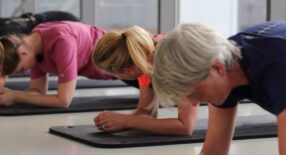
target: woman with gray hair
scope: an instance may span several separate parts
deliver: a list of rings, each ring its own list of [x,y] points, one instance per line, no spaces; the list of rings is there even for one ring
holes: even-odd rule
[[[246,98],[258,104],[264,109],[277,116],[280,154],[286,155],[286,99],[285,95],[286,89],[286,74],[285,70],[286,64],[286,22],[267,22],[255,26],[237,34],[231,37],[227,40],[216,31],[206,26],[197,24],[187,24],[179,25],[175,30],[160,41],[155,55],[154,72],[152,78],[153,87],[157,98],[161,103],[181,103],[176,101],[184,99],[191,101],[192,104],[197,105],[201,102],[209,102],[209,118],[208,131],[204,145],[200,154],[219,154],[221,155],[228,154],[231,141],[234,130],[234,123],[238,100],[239,101]]]

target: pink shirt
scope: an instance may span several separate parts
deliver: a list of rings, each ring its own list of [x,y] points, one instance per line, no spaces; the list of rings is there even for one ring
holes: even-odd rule
[[[38,63],[36,66],[31,69],[31,78],[33,79],[41,77],[49,73],[55,73],[58,75],[59,83],[64,83],[76,79],[78,75],[79,75],[94,79],[109,79],[114,77],[109,75],[98,68],[93,64],[91,56],[95,43],[102,37],[105,32],[104,30],[91,25],[87,25],[79,22],[72,22],[62,21],[60,22],[49,22],[41,24],[34,28],[32,32],[36,32],[40,33],[42,41],[42,46],[43,62]]]

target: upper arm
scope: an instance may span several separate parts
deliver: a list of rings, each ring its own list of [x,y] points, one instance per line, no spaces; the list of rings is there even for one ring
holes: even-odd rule
[[[135,112],[135,114],[143,114],[152,115],[157,112],[157,106],[152,104],[155,104],[152,102],[153,100],[154,95],[153,92],[152,88],[148,87],[140,87],[139,102],[137,106],[137,108]]]
[[[286,144],[286,110],[283,111],[278,115],[277,120],[278,126],[278,130],[279,146],[279,151],[281,155],[282,155],[286,154],[286,146],[285,148]]]
[[[192,104],[188,102],[189,103],[185,103],[177,104],[178,108],[178,118],[183,124],[187,129],[190,132],[188,133],[192,133],[196,125],[198,114],[199,104],[195,106]]]
[[[207,134],[204,146],[203,147],[202,152],[206,154],[222,154],[220,155],[228,154],[228,152],[233,134],[235,121],[235,117],[237,106],[231,108],[223,109],[218,108],[210,104],[209,105],[209,117]]]
[[[68,107],[69,106],[71,102],[75,91],[76,85],[76,80],[77,79],[73,80],[63,83],[61,83],[58,85],[58,89],[57,91],[59,99]]]
[[[8,76],[0,76],[0,86],[4,86],[6,82],[6,81],[8,78]]]
[[[144,74],[138,78],[138,82],[140,90],[139,101],[137,108],[138,109],[146,109],[146,107],[148,107],[151,103],[153,99],[154,95],[154,93],[151,87],[150,88],[151,83],[150,76],[146,74]]]
[[[55,45],[54,45],[52,50],[53,50],[52,56],[51,56],[55,63],[57,71],[58,79],[60,83],[64,83],[69,81],[72,80],[76,79],[78,71],[78,62],[77,64],[78,58],[77,60],[78,55],[77,43],[75,39],[69,36],[66,38],[61,38],[57,39]]]

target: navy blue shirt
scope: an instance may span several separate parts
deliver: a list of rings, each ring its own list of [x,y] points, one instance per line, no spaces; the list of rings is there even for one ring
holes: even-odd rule
[[[238,87],[233,89],[228,97],[224,103],[218,107],[224,108],[231,107],[235,106],[240,100],[244,99],[248,99],[256,103],[263,108],[268,111],[276,115],[283,111],[286,107],[286,22],[266,22],[248,29],[229,38],[231,40],[235,41],[241,49],[242,57],[239,62],[247,77],[249,81],[248,85]]]

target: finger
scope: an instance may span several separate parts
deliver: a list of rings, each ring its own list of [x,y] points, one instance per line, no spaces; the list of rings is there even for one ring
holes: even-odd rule
[[[109,116],[105,115],[101,114],[103,115],[99,115],[98,118],[95,119],[96,123],[99,123],[100,124],[109,122],[110,118]]]
[[[103,116],[102,118],[102,113],[98,114],[94,119],[94,122],[100,122],[98,121],[102,120]]]
[[[99,122],[99,120],[98,116],[97,116],[93,118],[94,123],[96,123],[98,120]]]
[[[96,119],[102,119],[100,118],[104,117],[104,111],[100,112],[96,117]]]
[[[99,126],[97,127],[99,131],[103,131],[103,126]]]
[[[106,132],[104,131],[108,130],[108,126],[105,124],[106,125],[102,125],[98,126],[98,129],[101,131]]]
[[[99,130],[104,131],[109,131],[112,127],[113,129],[114,124],[110,121],[105,121],[107,122],[100,122],[100,124],[96,124],[96,126],[97,126]]]
[[[6,89],[2,88],[1,90],[0,88],[0,94],[4,94],[6,91],[7,93]]]
[[[0,106],[6,106],[4,101],[1,97],[0,100]]]
[[[5,91],[2,89],[0,89],[0,94],[3,94]]]
[[[104,125],[100,124],[95,124],[95,125],[98,129],[102,129],[100,128]]]
[[[107,124],[109,122],[105,120],[101,120],[94,123],[97,125],[95,126],[100,127]]]
[[[113,130],[111,130],[113,125],[109,123],[108,123],[106,124],[105,124],[100,127],[103,132],[109,132]]]
[[[119,131],[122,129],[120,129],[116,126],[111,125],[113,126],[107,126],[109,125],[105,126],[104,130],[102,131],[107,132],[112,132]]]

